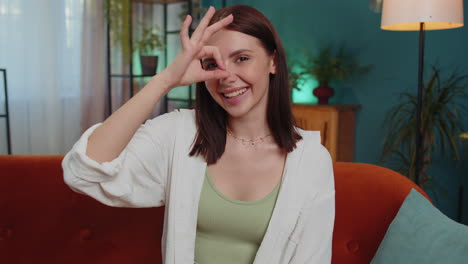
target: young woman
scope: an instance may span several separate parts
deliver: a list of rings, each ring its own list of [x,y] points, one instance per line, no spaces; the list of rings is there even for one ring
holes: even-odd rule
[[[65,182],[74,190],[88,195],[107,205],[125,207],[149,207],[165,205],[165,221],[162,243],[164,264],[190,264],[195,261],[201,264],[237,264],[330,263],[334,214],[334,181],[331,158],[320,142],[320,133],[305,131],[295,127],[291,110],[285,53],[277,33],[266,17],[254,8],[246,6],[232,6],[216,11],[211,7],[192,35],[187,36],[192,17],[186,17],[181,30],[182,50],[172,64],[155,77],[137,94],[103,123],[90,127],[63,160]],[[181,110],[162,115],[143,124],[156,103],[172,88],[197,83],[196,110]]]

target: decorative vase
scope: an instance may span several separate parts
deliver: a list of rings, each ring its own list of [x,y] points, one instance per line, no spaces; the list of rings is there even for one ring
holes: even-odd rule
[[[326,82],[321,82],[318,87],[316,87],[313,91],[313,95],[315,95],[318,99],[318,104],[324,105],[322,104],[328,104],[328,99],[334,95],[334,91],[333,88],[329,87],[328,83]]]
[[[158,61],[158,56],[142,56],[144,55],[140,56],[140,60],[142,69],[142,75],[147,76],[152,76],[156,74],[156,72]]]

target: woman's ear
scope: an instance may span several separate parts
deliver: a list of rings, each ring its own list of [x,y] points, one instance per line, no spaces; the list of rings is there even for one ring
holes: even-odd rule
[[[276,49],[270,57],[270,63],[269,68],[270,74],[276,74]]]

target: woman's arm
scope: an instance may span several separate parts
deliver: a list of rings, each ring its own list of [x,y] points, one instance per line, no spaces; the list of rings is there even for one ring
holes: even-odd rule
[[[162,72],[155,76],[151,80],[144,88],[113,114],[102,124],[95,125],[86,131],[65,157],[62,163],[65,182],[75,191],[86,194],[107,205],[125,207],[142,207],[159,206],[165,204],[165,197],[166,183],[174,151],[175,135],[174,131],[183,126],[181,122],[188,120],[185,116],[187,112],[183,113],[177,111],[159,116],[142,124],[147,119],[155,104],[172,88],[206,80],[226,77],[227,73],[222,66],[222,60],[219,52],[216,48],[204,46],[206,41],[209,37],[232,21],[232,15],[208,27],[209,21],[213,15],[214,9],[210,8],[191,37],[188,36],[188,29],[191,22],[191,16],[186,17],[181,30],[182,50],[174,61]],[[205,56],[214,58],[220,66],[216,71],[204,71],[201,66],[200,59]]]
[[[100,163],[110,161],[117,157],[122,151],[140,126],[149,116],[153,108],[162,97],[173,88],[211,79],[217,79],[226,77],[228,73],[224,71],[222,60],[218,49],[205,46],[206,41],[215,33],[232,22],[233,17],[231,15],[210,26],[208,24],[215,11],[211,6],[208,11],[190,38],[188,33],[191,22],[191,17],[187,16],[182,26],[180,35],[182,44],[182,50],[173,62],[163,71],[159,74],[153,77],[149,83],[139,92],[113,114],[99,127],[90,135],[87,148],[86,153],[90,158]],[[207,71],[203,70],[200,63],[200,59],[207,56],[213,57],[219,65],[219,69],[212,71]]]
[[[149,116],[154,106],[170,88],[162,75],[155,75],[145,87],[114,113],[101,125],[95,129],[88,139],[88,146],[86,150],[87,156],[99,163],[107,162],[116,158],[126,146],[136,131]]]
[[[72,190],[90,196],[104,204],[120,207],[149,207],[165,205],[168,173],[173,163],[172,159],[176,140],[175,131],[179,130],[187,118],[188,111],[175,111],[157,117],[140,126],[127,145],[118,157],[109,162],[98,163],[86,155],[87,144],[89,136],[98,128],[99,124],[92,127],[86,131],[67,154],[62,162],[64,181]]]

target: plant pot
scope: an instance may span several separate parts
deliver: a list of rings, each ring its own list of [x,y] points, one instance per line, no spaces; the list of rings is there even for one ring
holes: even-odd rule
[[[322,83],[320,83],[318,87],[316,87],[313,91],[313,95],[315,95],[318,99],[318,104],[324,105],[322,104],[328,104],[328,99],[334,95],[334,91],[333,88],[329,87],[328,84],[329,83],[324,82]]]
[[[156,74],[157,67],[158,61],[158,56],[142,56],[144,55],[140,56],[141,67],[142,69],[142,74],[146,76],[152,76]]]

